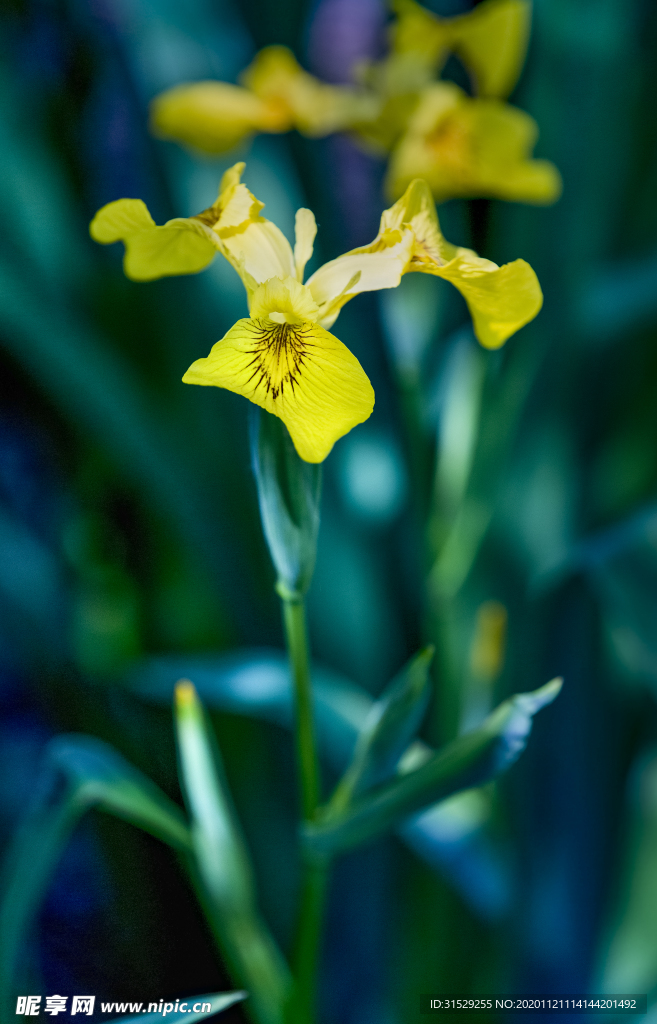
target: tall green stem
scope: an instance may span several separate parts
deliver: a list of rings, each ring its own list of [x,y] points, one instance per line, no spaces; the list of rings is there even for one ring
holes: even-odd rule
[[[304,601],[300,595],[283,596],[284,623],[295,696],[297,761],[304,819],[309,820],[313,817],[319,801],[319,773],[314,732],[309,657]]]
[[[299,776],[303,817],[307,821],[314,817],[320,798],[319,770],[314,732],[309,654],[304,603],[301,595],[290,595],[282,593],[285,630],[295,696],[297,765]],[[288,1024],[310,1024],[314,1018],[316,976],[323,922],[328,866],[326,862],[304,861],[301,885],[301,896],[293,965],[295,982],[287,1013]]]
[[[328,876],[328,860],[305,862],[303,871],[301,900],[293,962],[294,986],[290,1000],[287,1021],[291,1024],[310,1024],[314,1019],[317,969],[321,945]]]

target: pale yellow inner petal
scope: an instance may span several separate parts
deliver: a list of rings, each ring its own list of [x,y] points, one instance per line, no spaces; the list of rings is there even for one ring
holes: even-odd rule
[[[274,278],[258,286],[252,295],[250,312],[252,317],[257,318],[267,317],[278,322],[298,323],[302,321],[316,321],[319,310],[310,290],[294,278],[289,277],[284,279]]]
[[[342,305],[351,298],[363,292],[396,287],[408,266],[412,253],[414,238],[413,232],[406,227],[388,234],[387,238],[377,240],[371,246],[349,253],[325,264],[308,279],[307,284],[321,310],[328,308],[334,309],[335,301],[340,296]],[[320,317],[320,322],[325,323],[324,317]]]
[[[305,266],[312,256],[314,243],[317,231],[317,227],[314,214],[310,209],[301,208],[296,212],[295,223],[295,235],[294,258],[296,269],[296,275],[299,282],[303,281]]]

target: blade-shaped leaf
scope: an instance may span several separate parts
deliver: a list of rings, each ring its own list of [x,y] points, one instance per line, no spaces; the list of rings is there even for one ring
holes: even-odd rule
[[[178,1010],[167,1013],[166,1020],[171,1024],[177,1024],[184,1021],[188,1024],[207,1019],[226,1009],[247,997],[248,993],[241,991],[225,993],[219,993],[202,996],[190,997],[186,1000],[182,1000]],[[158,1012],[114,1019],[111,1024],[156,1024],[161,1024],[163,1014]],[[194,1006],[199,1004],[204,1008],[195,1012]],[[174,1003],[169,1003],[170,1007],[174,1007]],[[189,1004],[193,1005],[187,1010]]]
[[[193,656],[162,656],[139,663],[125,680],[131,691],[146,700],[170,705],[176,681],[182,677],[192,677],[204,703],[215,710],[252,717],[290,728],[294,719],[288,658],[283,651],[264,648],[249,648],[222,655]],[[316,664],[313,668],[313,696],[316,734],[320,753],[336,773],[343,773],[352,759],[358,736],[373,705],[371,695],[337,673]],[[399,834],[435,870],[441,870],[470,902],[476,898],[476,890],[454,865],[449,839],[435,824],[431,809],[404,821]],[[431,749],[418,743],[411,746],[417,767],[419,749],[423,761],[431,756]],[[485,917],[488,913],[485,902],[479,901],[478,909]],[[487,867],[497,874],[497,864],[488,863]],[[479,853],[490,861],[488,853],[481,847]],[[458,866],[464,863],[461,855]]]
[[[181,781],[192,822],[192,836],[195,859],[207,910],[217,936],[236,975],[247,987],[251,995],[253,1014],[259,1024],[280,1024],[289,985],[289,971],[282,955],[258,912],[253,875],[247,850],[225,780],[220,755],[203,708],[191,683],[182,680],[176,688],[176,721]]]
[[[0,1005],[8,1012],[12,995],[12,988],[23,945],[56,865],[78,820],[85,812],[94,807],[121,818],[150,833],[182,852],[191,852],[191,837],[180,809],[153,783],[102,741],[84,735],[65,735],[54,740],[47,749],[44,767],[34,804],[16,835],[6,863],[0,919]]]
[[[353,797],[384,781],[394,774],[401,756],[417,732],[425,713],[429,697],[429,669],[434,653],[434,646],[428,646],[412,659],[389,685],[379,700],[374,703],[359,735],[352,761],[336,790],[330,804],[331,813],[336,813],[345,809]]]
[[[505,771],[517,758],[525,747],[531,728],[533,714],[556,698],[563,682],[557,678],[534,692],[514,696],[499,706],[477,730],[462,736],[412,770],[356,802],[341,815],[305,825],[303,834],[306,848],[310,855],[329,855],[369,841],[398,825],[403,818],[459,791],[481,785]]]

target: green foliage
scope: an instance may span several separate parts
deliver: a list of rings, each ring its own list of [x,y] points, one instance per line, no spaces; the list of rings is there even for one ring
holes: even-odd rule
[[[498,707],[478,729],[457,739],[442,750],[432,755],[421,765],[402,774],[395,780],[356,801],[345,809],[305,826],[304,839],[308,853],[316,855],[334,854],[373,839],[396,826],[402,819],[459,791],[482,785],[510,767],[523,750],[530,732],[532,715],[555,699],[561,688],[562,680],[554,680],[534,692],[515,696]]]
[[[178,685],[176,720],[181,782],[190,814],[192,840],[196,865],[209,918],[235,973],[249,989],[254,1018],[261,1024],[277,1024],[282,1021],[283,1008],[290,982],[285,961],[257,910],[254,882],[246,847],[224,779],[219,755],[202,707],[191,684],[183,682]]]
[[[355,797],[389,778],[396,770],[399,760],[421,725],[430,695],[429,669],[434,652],[434,647],[428,647],[419,653],[388,686],[380,698],[372,707],[360,731],[351,763],[330,800],[330,811],[333,815],[344,809]]]

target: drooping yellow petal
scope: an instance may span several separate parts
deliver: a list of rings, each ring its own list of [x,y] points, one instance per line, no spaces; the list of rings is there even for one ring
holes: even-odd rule
[[[195,273],[207,266],[216,255],[217,249],[212,234],[205,225],[195,219],[175,219],[160,227],[156,226],[145,205],[141,200],[122,199],[111,203],[99,210],[90,225],[90,232],[93,239],[106,245],[121,240],[125,243],[124,269],[127,276],[133,280],[146,281],[166,276]]]
[[[210,232],[204,229],[203,225],[191,219],[180,218],[168,222],[163,226],[131,234],[125,238],[124,271],[129,278],[138,281],[154,280],[166,276],[176,276],[196,273],[207,267],[217,253],[217,247],[212,243]]]
[[[343,305],[356,295],[364,292],[396,287],[407,267],[412,255],[414,240],[413,232],[407,228],[401,227],[381,235],[369,246],[357,249],[323,265],[308,279],[307,284],[320,308],[319,322],[326,327],[331,326]]]
[[[497,349],[513,334],[536,316],[542,307],[543,296],[536,274],[528,263],[521,259],[499,267],[489,261],[478,258],[474,253],[464,252],[442,267],[425,265],[412,268],[442,277],[451,282],[461,293],[465,299],[472,317],[474,333],[483,346],[490,349]]]
[[[407,271],[428,273],[449,280],[464,296],[473,320],[474,331],[481,344],[488,348],[496,348],[521,327],[535,317],[542,305],[542,293],[534,271],[525,261],[519,260],[501,267],[468,249],[455,246],[445,240],[441,232],[434,202],[426,182],[417,178],[410,184],[402,197],[382,215],[380,238],[403,223],[414,234],[414,243]]]
[[[160,137],[184,143],[209,154],[219,154],[229,151],[245,138],[257,131],[278,132],[289,131],[291,124],[289,113],[278,104],[267,102],[247,89],[222,82],[203,81],[195,83],[179,85],[159,95],[151,104],[150,118],[152,131]]]
[[[471,99],[452,83],[435,83],[424,90],[406,133],[393,151],[388,171],[387,188],[391,196],[399,195],[415,176],[426,179],[438,203],[452,197],[488,196],[514,201],[548,204],[557,200],[561,190],[561,180],[557,169],[547,161],[530,159],[538,131],[535,121],[526,113],[500,101],[489,99]]]
[[[291,124],[300,132],[311,137],[321,137],[374,118],[378,112],[380,103],[377,97],[368,91],[352,87],[330,85],[322,82],[302,69],[290,49],[283,46],[268,46],[261,50],[241,77],[242,82],[260,98],[287,111]]]
[[[374,406],[374,392],[366,375],[358,361],[338,339],[311,321],[302,321],[296,324],[282,323],[264,317],[240,320],[212,350],[207,358],[197,360],[182,378],[185,383],[219,386],[241,395],[284,420],[300,458],[317,464],[325,459],[336,441],[354,427],[368,418]]]
[[[301,208],[296,212],[295,223],[295,235],[294,258],[297,280],[303,281],[305,266],[312,256],[314,243],[317,231],[317,227],[314,215],[310,209]]]
[[[473,77],[477,96],[506,98],[513,90],[524,64],[529,38],[531,19],[531,3],[527,0],[484,0],[470,12],[451,20],[450,29],[451,45]]]
[[[103,244],[110,244],[125,238],[129,233],[154,227],[155,223],[143,201],[139,199],[120,199],[107,204],[97,212],[90,225],[90,235],[96,241]]]

